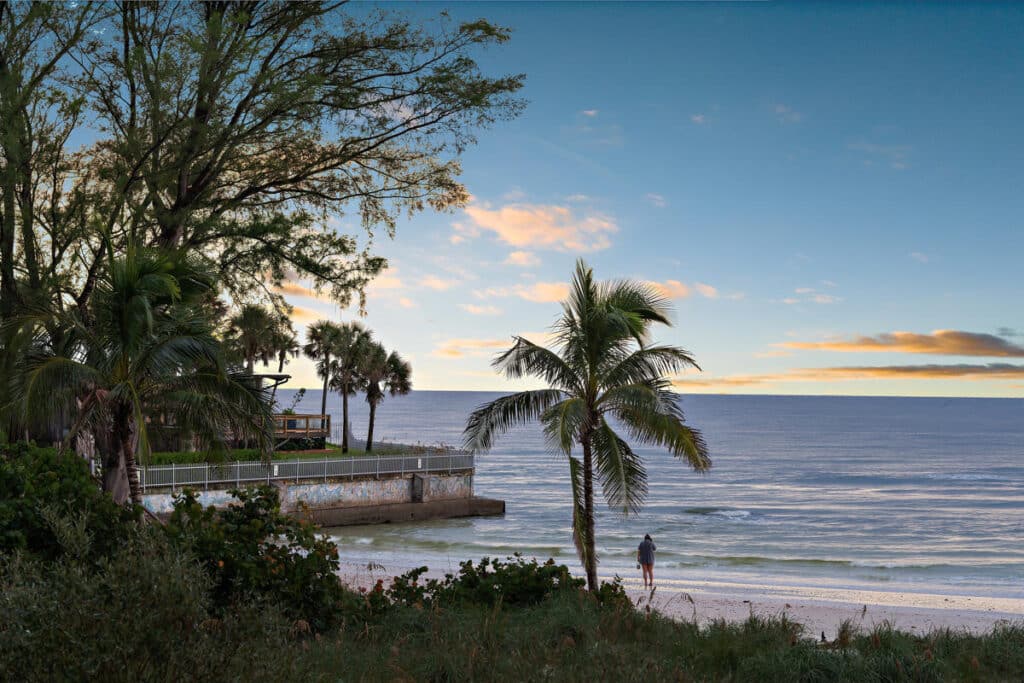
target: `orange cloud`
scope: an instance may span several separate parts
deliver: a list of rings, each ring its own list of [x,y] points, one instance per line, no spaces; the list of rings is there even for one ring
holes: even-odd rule
[[[569,284],[560,282],[540,282],[527,286],[517,286],[515,289],[518,296],[529,301],[540,303],[544,303],[559,302],[567,298],[569,291]]]
[[[667,280],[663,282],[648,282],[647,284],[656,291],[660,295],[666,298],[673,299],[687,298],[690,294],[690,287],[687,285],[677,280]]]
[[[466,356],[477,356],[490,355],[498,350],[510,347],[513,342],[509,339],[486,339],[452,338],[438,344],[431,355],[450,358],[460,358]]]
[[[531,252],[525,251],[514,251],[509,254],[504,263],[508,265],[512,265],[524,267],[531,267],[540,265],[540,260],[536,255]]]
[[[591,213],[582,217],[575,216],[571,208],[553,205],[511,204],[493,210],[484,205],[468,205],[464,210],[474,225],[468,226],[456,223],[454,227],[457,234],[468,237],[476,236],[481,229],[491,231],[503,242],[515,247],[533,247],[575,252],[590,252],[608,248],[611,244],[609,236],[619,230],[614,220],[601,214]]]
[[[419,283],[421,286],[438,291],[445,291],[453,287],[458,284],[457,280],[444,279],[433,275],[429,275],[422,278]]]
[[[459,307],[474,315],[499,315],[502,310],[494,306],[488,305],[462,304]]]
[[[296,306],[292,307],[291,319],[301,324],[305,324],[328,317],[325,313],[302,307]]]
[[[899,331],[872,336],[862,336],[851,339],[819,342],[788,342],[778,345],[786,348],[808,350],[821,350],[843,352],[895,352],[920,354],[1000,357],[1024,357],[1024,348],[1005,339],[994,335],[953,330],[937,330],[929,334],[921,334]]]
[[[783,373],[767,374],[733,375],[721,377],[680,378],[673,381],[674,386],[681,389],[692,388],[725,388],[785,382],[822,382],[884,379],[947,380],[1011,380],[1024,379],[1024,365],[999,363],[995,364],[962,364],[948,365],[938,364],[883,366],[859,366],[792,369]]]
[[[286,281],[281,284],[272,288],[275,293],[286,295],[300,296],[311,298],[319,298],[316,291],[293,281]]]
[[[416,306],[415,302],[411,299],[407,297],[400,297],[398,300],[399,305],[405,308],[413,308]]]

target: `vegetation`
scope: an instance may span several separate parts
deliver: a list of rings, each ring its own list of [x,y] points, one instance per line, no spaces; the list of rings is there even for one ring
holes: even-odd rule
[[[489,451],[496,437],[516,425],[539,419],[550,449],[568,457],[573,494],[573,537],[592,592],[598,590],[594,532],[593,482],[595,470],[608,505],[627,513],[640,509],[647,494],[647,476],[643,461],[614,430],[607,418],[612,418],[627,429],[630,436],[640,443],[664,447],[699,472],[712,466],[707,448],[699,432],[686,426],[678,398],[666,376],[697,364],[687,352],[677,347],[649,344],[650,327],[656,323],[669,325],[667,301],[645,284],[628,281],[595,283],[591,269],[579,260],[561,319],[554,326],[556,350],[550,350],[517,336],[514,345],[493,362],[509,379],[532,375],[546,381],[552,388],[514,393],[482,406],[470,414],[465,431],[465,446],[472,451]],[[571,454],[578,445],[582,450],[582,461]]]
[[[357,321],[337,325],[336,345],[334,351],[334,360],[330,372],[330,388],[340,394],[342,401],[342,438],[341,449],[343,453],[348,453],[350,424],[349,419],[349,397],[366,385],[360,373],[360,365],[369,347],[373,344],[371,333]]]
[[[121,503],[129,493],[133,503],[142,503],[136,454],[145,459],[150,452],[149,422],[172,416],[174,425],[204,443],[221,444],[228,433],[255,440],[266,453],[271,449],[272,420],[263,391],[228,371],[221,344],[214,336],[205,310],[214,285],[207,271],[193,260],[171,257],[165,252],[131,248],[122,258],[109,254],[109,263],[86,310],[44,311],[9,321],[11,346],[20,353],[11,370],[11,406],[24,424],[36,415],[61,416],[69,405],[77,407],[68,440],[83,438],[93,445],[104,466],[104,487]]]
[[[170,525],[140,525],[93,486],[82,460],[54,450],[20,446],[3,450],[0,538],[11,539],[28,527],[34,532],[0,550],[0,680],[311,680],[316,681],[477,680],[940,681],[1007,681],[1024,677],[1024,623],[1004,625],[980,637],[948,630],[914,636],[883,625],[865,633],[847,625],[836,641],[822,645],[784,617],[703,625],[674,621],[632,606],[617,583],[604,584],[596,597],[562,566],[514,558],[463,563],[458,574],[423,581],[423,568],[363,591],[348,590],[336,580],[337,548],[302,524],[280,516],[272,488],[240,493],[242,505],[221,515],[200,508],[187,493],[179,500]]]
[[[408,394],[412,388],[411,379],[412,367],[395,352],[388,353],[380,343],[373,343],[367,347],[360,359],[359,372],[363,380],[369,409],[368,430],[366,444],[367,453],[372,451],[376,409],[387,393],[393,396]]]

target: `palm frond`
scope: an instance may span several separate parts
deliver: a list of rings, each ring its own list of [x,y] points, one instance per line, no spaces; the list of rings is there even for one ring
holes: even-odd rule
[[[686,426],[678,395],[666,388],[667,381],[662,381],[630,384],[609,390],[603,397],[603,408],[621,421],[633,437],[642,443],[664,447],[673,455],[686,460],[691,467],[698,471],[705,471],[712,466],[708,448],[700,432]]]
[[[492,362],[492,366],[500,370],[510,379],[517,379],[526,376],[533,376],[542,379],[548,384],[569,392],[580,392],[582,385],[580,378],[566,362],[554,352],[519,336],[515,336],[513,347],[501,354]]]
[[[657,345],[638,349],[621,358],[613,358],[613,364],[601,373],[601,385],[608,389],[623,385],[646,382],[677,374],[688,367],[700,369],[696,362],[688,352],[677,347]]]
[[[555,389],[547,389],[520,392],[499,398],[479,407],[470,414],[463,435],[465,448],[471,452],[488,451],[492,447],[496,437],[506,432],[514,426],[538,419],[545,411],[563,399],[565,395],[562,391]]]
[[[607,504],[612,508],[620,508],[624,514],[640,511],[648,493],[647,473],[641,459],[621,437],[603,419],[591,438],[597,473]]]
[[[552,406],[543,412],[540,418],[547,444],[552,451],[570,455],[574,446],[579,442],[588,418],[588,412],[585,400],[577,395],[566,399]]]

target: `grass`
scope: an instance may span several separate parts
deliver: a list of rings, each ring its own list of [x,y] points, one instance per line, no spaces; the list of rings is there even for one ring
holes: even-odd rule
[[[600,607],[582,593],[552,598],[538,606],[524,609],[463,608],[425,612],[409,608],[391,610],[375,625],[323,638],[301,656],[301,667],[313,680],[408,681],[598,680],[619,681],[686,680],[729,681],[1003,681],[1024,679],[1024,624],[1000,627],[982,637],[947,630],[921,636],[900,632],[884,625],[869,632],[851,634],[847,645],[823,645],[803,636],[800,625],[782,618],[753,617],[742,623],[718,622],[702,627],[624,608]]]

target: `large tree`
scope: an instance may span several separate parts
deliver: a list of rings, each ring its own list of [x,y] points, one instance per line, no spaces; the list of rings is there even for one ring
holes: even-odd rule
[[[266,365],[276,355],[275,342],[276,322],[274,313],[257,304],[245,304],[229,319],[226,340],[231,353],[243,361],[246,372],[251,376],[255,371],[255,364],[257,360]]]
[[[69,442],[84,431],[93,436],[104,467],[104,487],[121,500],[127,492],[135,503],[142,503],[137,460],[150,452],[149,429],[163,420],[206,443],[222,445],[234,439],[251,439],[269,453],[272,429],[268,402],[260,388],[228,371],[219,341],[214,336],[204,305],[214,279],[192,260],[171,257],[163,253],[130,249],[122,258],[112,258],[97,285],[88,321],[76,312],[54,312],[16,318],[6,324],[17,331],[10,337],[19,343],[19,362],[8,386],[13,405],[27,422],[34,416],[57,414],[73,406],[76,416],[69,435]],[[45,329],[55,325],[65,329],[62,346],[55,347]]]
[[[698,431],[686,426],[678,398],[666,376],[697,365],[689,353],[679,348],[648,343],[651,324],[669,324],[667,301],[647,285],[631,281],[595,282],[591,268],[579,261],[561,319],[554,326],[555,349],[544,348],[521,337],[493,362],[508,378],[538,377],[551,388],[514,393],[479,407],[469,417],[464,434],[465,446],[472,451],[489,451],[498,436],[514,426],[539,419],[549,447],[568,458],[573,500],[573,537],[592,592],[598,589],[594,526],[594,479],[596,474],[608,505],[625,513],[639,511],[647,495],[647,474],[642,459],[613,428],[613,422],[621,425],[635,442],[663,447],[699,472],[712,466],[707,447]],[[577,446],[582,452],[582,460],[573,454]]]
[[[321,414],[326,414],[326,409],[328,390],[332,375],[334,354],[340,343],[342,332],[339,325],[326,320],[319,320],[309,325],[306,330],[306,343],[303,347],[304,354],[315,362],[317,374],[323,381],[322,391]]]

